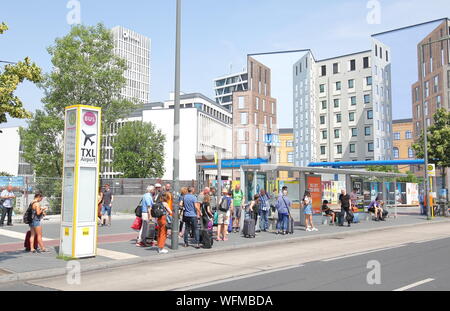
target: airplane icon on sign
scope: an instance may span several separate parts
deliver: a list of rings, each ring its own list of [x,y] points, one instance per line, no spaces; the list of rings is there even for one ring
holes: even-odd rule
[[[85,140],[83,146],[86,146],[87,142],[90,142],[91,143],[91,147],[95,143],[91,138],[97,135],[95,134],[87,134],[83,129],[82,131],[85,136]]]

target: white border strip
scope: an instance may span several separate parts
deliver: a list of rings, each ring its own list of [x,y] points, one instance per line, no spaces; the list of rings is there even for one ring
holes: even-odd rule
[[[400,245],[389,247],[362,252],[355,253],[338,257],[331,258],[327,259],[321,260],[321,262],[328,262],[343,259],[352,257],[359,256],[372,253],[388,250],[403,247],[407,245],[402,244]]]
[[[392,290],[395,291],[405,291],[412,288],[434,281],[434,279],[430,278],[428,279],[427,279],[414,283],[398,289]]]

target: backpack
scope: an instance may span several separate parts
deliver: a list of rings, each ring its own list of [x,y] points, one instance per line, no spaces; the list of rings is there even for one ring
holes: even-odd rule
[[[164,203],[159,202],[152,204],[151,212],[151,216],[155,218],[159,218],[165,215],[165,208],[163,204]]]
[[[223,212],[227,212],[229,209],[228,199],[227,197],[223,197],[221,201],[219,206],[219,210]]]
[[[28,208],[24,214],[23,217],[23,223],[26,224],[31,224],[33,220],[33,211],[32,207],[33,203],[30,203],[29,207]]]

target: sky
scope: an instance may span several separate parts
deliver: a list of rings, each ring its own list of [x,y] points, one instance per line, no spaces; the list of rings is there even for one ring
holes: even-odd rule
[[[372,34],[450,16],[450,0],[317,0],[313,1],[285,0],[182,0],[182,67],[181,88],[184,93],[199,92],[213,98],[213,78],[241,70],[246,66],[246,54],[310,48],[317,59],[321,59],[369,49]],[[81,4],[81,22],[86,25],[94,25],[100,21],[108,27],[119,25],[132,29],[152,39],[151,101],[165,101],[173,89],[174,79],[175,0],[133,0],[121,1],[99,0],[78,0]],[[0,20],[7,23],[10,30],[0,37],[0,60],[17,61],[28,56],[47,72],[52,69],[51,60],[46,48],[54,44],[55,38],[64,36],[71,30],[66,18],[70,11],[67,7],[69,0],[10,1],[1,0]],[[435,27],[427,27],[387,36],[378,39],[392,45],[393,75],[393,118],[406,118],[411,116],[410,85],[417,80],[415,48],[418,41]],[[42,91],[30,83],[23,83],[16,93],[24,102],[24,106],[31,111],[41,108]],[[279,89],[279,128],[292,126],[292,92]],[[379,4],[379,22],[369,23],[366,17],[373,12],[373,3]],[[282,59],[272,62],[274,72],[292,60]],[[23,120],[9,120],[3,127],[25,125]]]

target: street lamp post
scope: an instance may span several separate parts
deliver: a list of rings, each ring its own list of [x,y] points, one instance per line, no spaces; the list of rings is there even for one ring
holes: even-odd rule
[[[420,67],[420,86],[422,90],[421,94],[422,116],[423,127],[424,147],[424,162],[425,160],[424,169],[424,174],[425,178],[424,183],[424,203],[427,208],[427,219],[431,220],[432,217],[429,196],[429,186],[428,163],[428,138],[427,136],[428,132],[428,128],[426,120],[425,109],[425,91],[423,78],[424,76],[424,59],[423,54],[425,46],[430,46],[435,43],[446,41],[450,40],[450,36],[442,38],[438,40],[428,42],[420,45],[419,51]]]
[[[174,192],[179,192],[180,188],[179,174],[180,170],[179,164],[180,154],[180,144],[179,140],[180,136],[180,70],[181,32],[181,0],[177,0],[176,5],[176,42],[175,65],[175,72],[174,117],[173,157],[173,170],[174,188]],[[178,213],[179,204],[174,204],[173,209],[173,214],[171,248],[174,250],[178,249],[179,220]]]

